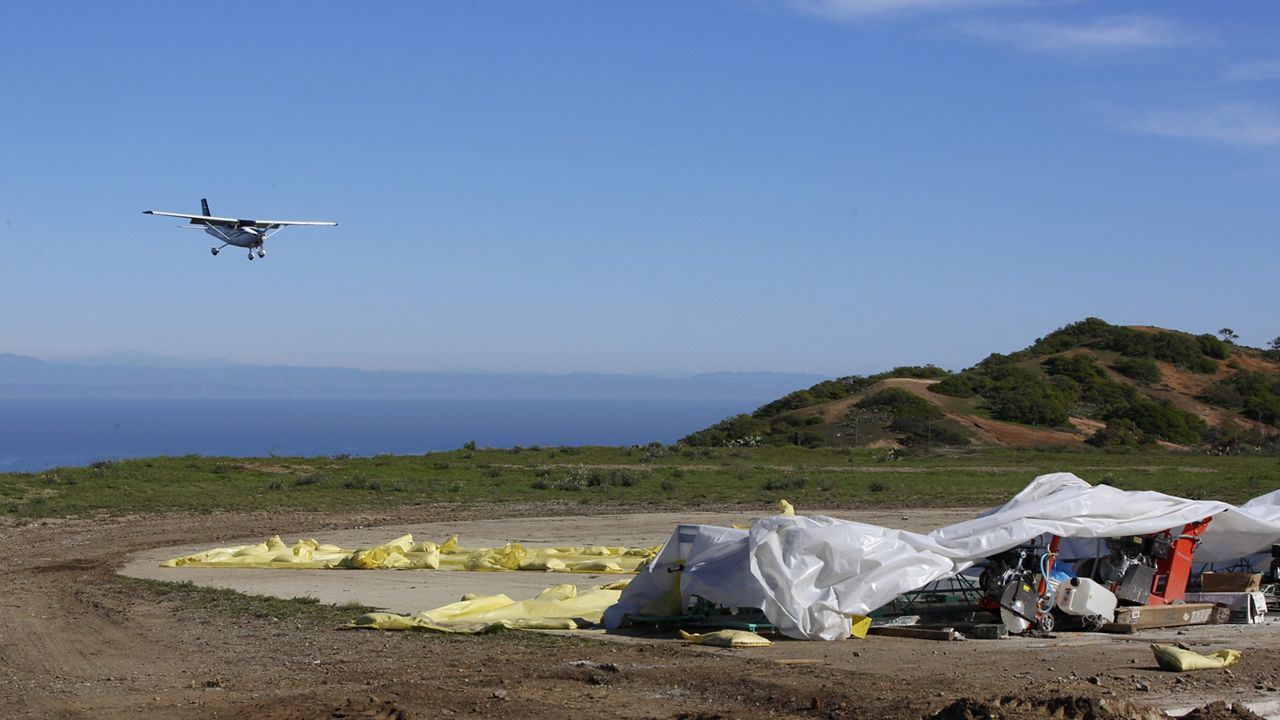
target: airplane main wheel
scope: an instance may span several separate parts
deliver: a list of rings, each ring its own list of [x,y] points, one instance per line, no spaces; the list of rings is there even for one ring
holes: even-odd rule
[[[254,258],[254,255],[252,251],[248,253],[248,258],[251,262]]]
[[[219,248],[213,247],[215,248],[211,248],[211,253],[213,256],[217,256],[219,252]]]
[[[257,255],[260,259],[265,257],[265,251],[260,249],[257,251]]]

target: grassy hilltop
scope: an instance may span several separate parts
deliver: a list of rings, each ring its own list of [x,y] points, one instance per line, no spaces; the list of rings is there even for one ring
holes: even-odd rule
[[[1129,447],[1204,448],[1226,453],[1275,451],[1280,430],[1280,337],[1269,351],[1232,344],[1233,333],[1224,329],[1222,338],[1147,327],[1121,327],[1091,318],[1061,328],[1013,354],[994,354],[962,372],[950,372],[932,365],[896,368],[870,377],[852,376],[820,383],[688,436],[681,442],[695,446],[801,445],[807,447],[937,448],[954,447]]]

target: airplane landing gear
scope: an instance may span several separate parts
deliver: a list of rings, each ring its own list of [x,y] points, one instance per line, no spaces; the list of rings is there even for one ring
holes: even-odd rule
[[[247,256],[250,261],[254,260],[254,254],[252,250],[250,250]]]
[[[215,247],[210,248],[212,256],[217,256],[219,253],[219,248]]]
[[[264,258],[266,253],[264,249],[260,247],[260,248],[257,249],[257,256],[260,258]]]

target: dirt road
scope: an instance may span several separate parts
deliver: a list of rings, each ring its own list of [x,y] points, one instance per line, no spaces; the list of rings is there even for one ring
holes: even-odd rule
[[[6,717],[61,717],[428,718],[457,716],[531,718],[603,715],[626,718],[882,718],[979,717],[1003,696],[1019,698],[998,708],[1001,717],[1150,717],[1142,707],[1191,708],[1219,698],[1262,703],[1280,701],[1280,627],[1215,626],[1129,638],[1061,634],[1057,639],[948,643],[881,638],[835,643],[780,642],[771,648],[746,651],[704,649],[665,639],[626,644],[526,633],[479,637],[338,631],[334,625],[266,615],[227,616],[205,609],[196,610],[131,589],[115,578],[127,555],[176,546],[206,547],[276,534],[336,537],[354,528],[380,539],[423,523],[451,524],[476,534],[496,517],[563,515],[563,520],[502,521],[498,536],[557,541],[562,529],[592,530],[592,522],[557,507],[517,507],[468,512],[422,507],[381,514],[226,514],[59,520],[0,528],[0,549],[11,565],[0,598],[0,715]],[[1183,641],[1196,648],[1231,646],[1245,651],[1243,663],[1228,671],[1173,675],[1156,670],[1147,644],[1154,639]],[[924,528],[947,516],[895,511],[858,518]],[[616,517],[597,519],[601,543],[625,524]],[[1072,715],[1051,703],[1069,702]]]

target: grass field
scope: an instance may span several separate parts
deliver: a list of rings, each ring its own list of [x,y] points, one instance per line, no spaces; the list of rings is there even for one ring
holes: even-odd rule
[[[1227,457],[1166,452],[1102,453],[1095,451],[988,450],[943,456],[897,457],[883,450],[813,450],[795,447],[727,448],[688,448],[656,445],[637,447],[585,447],[466,449],[412,456],[236,458],[189,456],[95,463],[88,467],[59,468],[37,473],[0,473],[0,513],[17,518],[64,516],[95,512],[124,513],[167,511],[371,509],[430,503],[472,506],[490,503],[572,503],[603,510],[611,506],[651,506],[770,505],[785,496],[799,508],[865,506],[975,506],[1002,503],[1038,474],[1067,470],[1092,483],[1104,483],[1125,489],[1150,489],[1190,498],[1241,502],[1280,487],[1280,458],[1267,456]]]

